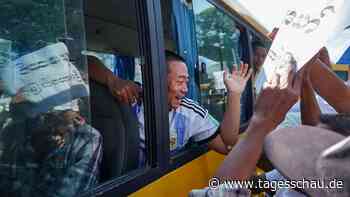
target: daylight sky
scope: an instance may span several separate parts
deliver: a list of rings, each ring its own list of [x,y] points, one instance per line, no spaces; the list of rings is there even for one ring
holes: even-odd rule
[[[274,28],[273,27],[279,26],[280,23],[287,10],[287,9],[296,7],[311,8],[316,6],[313,6],[321,1],[317,0],[232,0],[231,1],[238,2],[244,6],[256,19],[270,31]]]
[[[318,9],[319,6],[324,4],[324,2],[329,0],[231,0],[229,1],[237,2],[243,6],[250,14],[270,32],[274,27],[278,27],[286,14],[287,10],[296,8],[303,11],[311,12],[315,9]],[[342,55],[345,51],[350,45],[350,28],[341,34],[337,34],[337,39],[327,43],[327,47],[330,53],[332,61],[337,62]],[[350,4],[349,0],[345,0],[346,5],[344,5],[342,10],[346,13],[340,21],[342,21],[340,26],[345,27],[350,26],[350,13],[346,10],[350,10]],[[207,8],[213,6],[204,0],[200,0],[198,4],[194,3],[195,11],[198,13]]]
[[[322,4],[323,1],[317,0],[232,0],[230,1],[238,2],[246,8],[254,18],[267,28],[268,31],[271,31],[274,27],[278,27],[286,13],[288,9],[297,8],[309,11],[319,6],[316,4]],[[337,62],[346,50],[350,45],[350,28],[342,33],[337,35],[336,39],[331,39],[326,45],[327,48],[330,54],[330,57],[333,62]],[[343,18],[338,20],[342,21],[339,26],[344,27],[349,26],[350,22],[350,14],[346,10],[350,10],[350,3],[346,0],[343,2],[348,2],[342,7],[346,12]]]

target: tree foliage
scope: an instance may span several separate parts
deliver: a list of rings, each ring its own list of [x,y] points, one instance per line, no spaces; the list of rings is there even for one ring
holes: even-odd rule
[[[236,27],[235,23],[232,18],[221,12],[215,7],[211,7],[206,9],[200,13],[196,15],[196,27],[198,43],[199,50],[199,54],[215,61],[225,61],[229,64],[238,63],[238,55],[239,33]]]
[[[64,0],[2,0],[0,3],[0,21],[0,38],[12,41],[12,50],[20,54],[29,52],[47,45],[47,43],[53,43],[57,42],[57,39],[65,34],[65,21]]]

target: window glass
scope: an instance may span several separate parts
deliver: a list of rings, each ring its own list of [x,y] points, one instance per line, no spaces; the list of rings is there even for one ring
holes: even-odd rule
[[[340,78],[345,81],[347,81],[348,77],[348,72],[344,71],[335,71],[336,75]]]
[[[165,46],[169,51],[165,52],[167,71],[167,85],[169,116],[169,144],[170,154],[175,161],[183,155],[183,150],[187,152],[188,148],[198,147],[197,145],[205,144],[216,137],[218,133],[219,122],[212,117],[206,108],[202,107],[198,102],[198,94],[199,90],[196,83],[197,61],[198,59],[195,26],[192,1],[188,0],[184,1],[177,0],[175,1],[162,1],[162,15],[164,30]]]
[[[87,0],[85,6],[85,23],[87,39],[87,51],[84,53],[88,56],[89,80],[90,87],[91,125],[100,132],[103,138],[103,155],[100,170],[100,183],[119,177],[137,169],[147,166],[148,162],[146,157],[148,154],[146,144],[144,105],[146,101],[143,99],[142,72],[143,71],[141,63],[142,54],[140,50],[139,32],[137,24],[136,1],[111,0],[103,1]]]
[[[113,54],[109,53],[97,52],[92,51],[88,51],[84,53],[87,55],[89,55],[97,57],[100,61],[101,60],[105,67],[109,69],[110,71],[114,72],[114,70],[116,62],[116,56]]]
[[[105,52],[85,51],[84,54],[87,55],[94,56],[100,60],[101,60],[105,67],[106,67],[111,71],[112,71],[114,75],[121,77],[123,77],[123,73],[124,71],[120,68],[119,63],[120,65],[120,58],[115,54]],[[136,82],[142,84],[142,76],[141,63],[141,59],[139,58],[134,58],[132,67],[135,69],[133,74],[131,78]]]
[[[223,80],[223,70],[226,69],[231,70],[234,65],[239,65],[241,59],[240,38],[240,31],[233,19],[205,0],[195,0],[193,3],[195,18],[199,65],[199,78],[201,94],[201,101],[203,105],[209,109],[209,110],[217,120],[222,120],[224,110],[226,101],[224,96],[226,92]]]
[[[0,76],[0,196],[74,196],[95,186],[98,182],[99,166],[102,154],[102,139],[100,133],[89,125],[89,106],[85,99],[89,96],[85,58],[81,53],[84,49],[84,32],[82,8],[82,1],[76,0],[57,0],[53,1],[41,0],[34,0],[12,1],[5,0],[0,2],[0,10],[6,10],[0,13]]]

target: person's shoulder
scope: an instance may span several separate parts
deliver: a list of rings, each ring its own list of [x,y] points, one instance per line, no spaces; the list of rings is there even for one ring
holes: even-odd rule
[[[208,110],[207,110],[198,104],[198,103],[191,99],[184,97],[181,101],[181,107],[185,110],[183,110],[184,112],[198,115],[203,118],[205,118],[207,116]]]

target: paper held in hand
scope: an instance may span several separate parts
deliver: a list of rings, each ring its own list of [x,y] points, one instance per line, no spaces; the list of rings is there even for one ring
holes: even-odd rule
[[[334,33],[340,13],[344,0],[324,0],[320,1],[315,1],[314,7],[310,8],[298,8],[290,9],[285,16],[269,52],[263,66],[267,81],[273,74],[283,74],[290,66],[294,67],[298,70],[306,63],[323,47],[324,47],[327,41]]]

